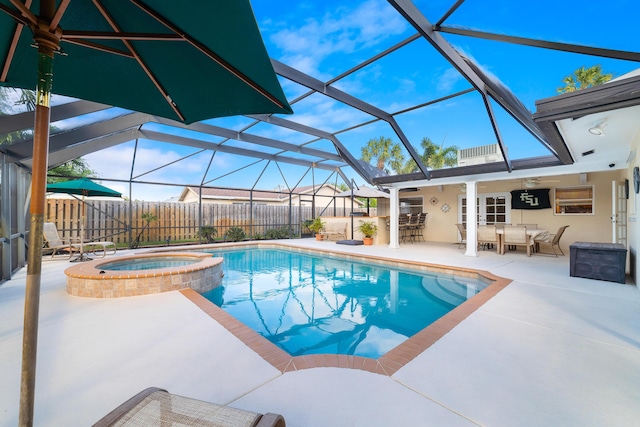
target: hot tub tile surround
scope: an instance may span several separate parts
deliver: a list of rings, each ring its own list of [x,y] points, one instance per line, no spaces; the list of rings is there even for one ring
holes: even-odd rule
[[[222,280],[223,274],[222,266],[223,258],[217,257],[212,257],[210,253],[186,252],[162,252],[120,256],[106,261],[102,259],[80,263],[66,269],[65,273],[67,277],[67,293],[73,296],[99,298],[113,298],[144,295],[190,288],[200,293],[208,291],[220,285]],[[156,258],[164,258],[168,256],[175,257],[196,258],[197,262],[185,266],[171,267],[149,270],[130,270],[126,271],[102,270],[99,266],[116,261]]]

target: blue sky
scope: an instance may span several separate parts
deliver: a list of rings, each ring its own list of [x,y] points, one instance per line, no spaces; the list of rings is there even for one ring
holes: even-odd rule
[[[286,2],[253,0],[252,4],[269,56],[323,81],[330,79],[417,32],[384,0],[341,2],[331,0]],[[446,25],[562,42],[640,52],[635,20],[640,14],[640,6],[636,0],[613,0],[606,3],[591,1],[569,6],[546,0],[530,2],[468,0],[447,20]],[[470,88],[469,83],[424,40],[418,40],[336,83],[336,87],[377,107],[392,112]],[[601,64],[604,70],[618,76],[640,67],[637,63],[590,57],[445,34],[445,38],[511,89],[531,112],[535,112],[535,100],[554,96],[564,77],[580,67]],[[219,153],[212,160],[210,154],[194,154],[197,150],[180,146],[140,141],[134,176],[192,154],[188,159],[143,176],[148,181],[162,180],[177,183],[200,183],[208,166],[205,181],[213,185],[267,189],[282,185],[310,185],[312,176],[304,168],[271,164],[265,170],[265,162],[234,173],[257,160]],[[422,137],[428,137],[435,143],[462,148],[495,143],[495,138],[486,116],[481,98],[473,93],[396,117],[413,146],[419,147]],[[369,115],[317,94],[293,105],[295,114],[285,118],[332,132],[369,120]],[[546,150],[494,103],[502,136],[513,159],[548,154]],[[127,179],[131,171],[127,161],[133,152],[133,142],[85,156],[91,167],[104,177]],[[357,157],[369,139],[381,136],[400,141],[387,124],[378,122],[337,136]],[[251,129],[251,133],[299,144],[311,141],[312,137],[261,124]],[[164,189],[153,186],[134,188],[133,199],[164,200],[179,193],[180,187]],[[415,0],[415,4],[433,24],[454,1]],[[238,129],[252,121],[243,117],[212,119],[211,124]],[[280,82],[289,100],[305,92],[305,88],[281,78]],[[315,182],[322,182],[329,176],[328,172],[316,171]],[[308,147],[329,149],[328,141],[317,141]],[[128,186],[114,183],[114,187],[128,195]],[[243,147],[247,144],[229,140],[228,145]],[[359,184],[363,181],[353,174]]]

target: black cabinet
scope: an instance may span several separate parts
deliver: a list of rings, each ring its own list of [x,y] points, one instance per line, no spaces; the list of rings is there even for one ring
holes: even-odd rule
[[[574,277],[579,277],[616,282],[621,283],[625,283],[626,248],[622,244],[602,243],[577,242],[570,245],[570,275]]]

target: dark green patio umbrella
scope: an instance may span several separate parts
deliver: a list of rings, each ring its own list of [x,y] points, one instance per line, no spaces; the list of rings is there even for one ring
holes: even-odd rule
[[[121,193],[97,183],[88,178],[80,178],[78,179],[47,184],[47,192],[54,193],[59,193],[75,195],[81,195],[82,209],[80,221],[80,244],[81,246],[80,255],[73,260],[80,261],[90,260],[84,253],[83,248],[85,208],[85,197],[122,197]]]
[[[69,194],[82,196],[82,209],[80,221],[80,254],[75,258],[71,262],[80,261],[87,261],[92,259],[86,256],[83,249],[85,206],[85,197],[121,197],[121,193],[99,184],[88,178],[81,178],[79,179],[59,182],[47,184],[47,192]]]
[[[248,0],[195,0],[184,2],[173,0],[131,1],[117,0],[0,0],[0,85],[36,90],[36,101],[30,215],[30,227],[26,294],[19,424],[26,427],[33,424],[37,337],[45,198],[50,116],[49,100],[55,83],[54,93],[144,112],[188,123],[221,116],[260,113],[291,113],[290,108],[274,73]],[[57,52],[55,80],[53,58]]]
[[[47,192],[80,195],[86,197],[121,197],[121,193],[97,183],[88,178],[80,178],[78,179],[47,184]]]

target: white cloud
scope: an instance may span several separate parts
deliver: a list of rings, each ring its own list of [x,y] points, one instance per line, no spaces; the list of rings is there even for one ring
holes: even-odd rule
[[[448,68],[443,72],[438,81],[437,86],[437,90],[443,92],[448,92],[452,90],[456,83],[463,79],[462,75],[454,68]]]
[[[360,49],[377,45],[387,38],[404,32],[407,28],[407,24],[394,9],[382,0],[369,0],[354,9],[344,6],[325,14],[319,18],[314,17],[306,19],[302,26],[296,27],[289,25],[273,33],[269,39],[282,52],[280,57],[283,62],[300,70],[318,77],[323,74],[317,70],[321,62],[330,55],[339,54],[350,54]]]

